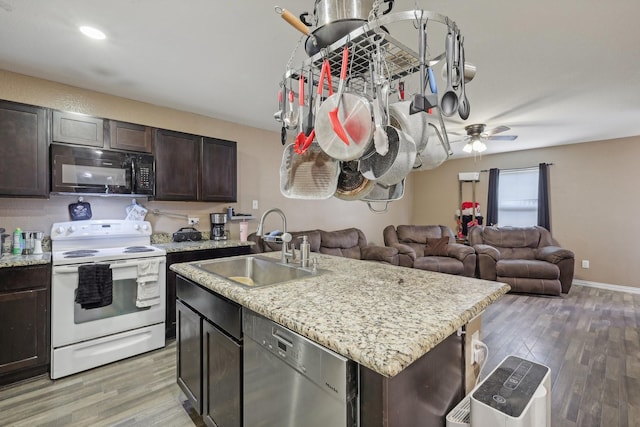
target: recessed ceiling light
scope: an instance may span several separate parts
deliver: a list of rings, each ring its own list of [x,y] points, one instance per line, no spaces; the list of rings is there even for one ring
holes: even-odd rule
[[[101,31],[93,27],[87,26],[83,26],[79,27],[79,29],[83,34],[89,37],[94,39],[101,40],[106,39],[106,35]]]

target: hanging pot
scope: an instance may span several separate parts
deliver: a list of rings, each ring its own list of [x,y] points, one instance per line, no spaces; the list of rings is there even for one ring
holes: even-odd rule
[[[359,169],[365,178],[375,181],[380,184],[389,186],[400,182],[412,169],[414,165],[416,156],[416,145],[412,138],[404,132],[392,126],[386,126],[386,130],[389,144],[389,151],[383,156],[379,154],[374,150],[368,151],[360,160],[359,165]]]
[[[309,56],[313,56],[323,48],[335,42],[361,26],[368,21],[369,14],[373,8],[374,0],[316,0],[314,5],[313,22],[309,22],[307,18],[310,14],[306,12],[300,15],[300,20],[310,27],[316,26],[312,33],[316,41],[314,45],[312,36],[308,38],[305,44],[305,50]],[[383,0],[384,3],[388,3],[387,9],[380,14],[388,14],[393,8],[394,0]]]
[[[340,173],[338,179],[337,188],[334,196],[340,199],[350,201],[359,200],[367,196],[372,191],[376,184],[364,177],[358,169],[358,165],[357,161],[350,161],[346,162],[341,162]]]

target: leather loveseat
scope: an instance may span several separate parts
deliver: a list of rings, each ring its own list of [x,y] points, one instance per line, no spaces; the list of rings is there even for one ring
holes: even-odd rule
[[[475,273],[476,259],[475,251],[470,247],[456,242],[452,231],[449,227],[442,225],[400,225],[396,227],[389,225],[383,231],[383,237],[386,246],[397,248],[399,265],[443,273],[473,277]]]
[[[315,252],[361,260],[368,260],[381,262],[393,265],[398,265],[398,253],[397,249],[381,246],[373,245],[369,245],[364,234],[360,229],[354,228],[349,228],[335,231],[315,230],[288,232],[292,235],[294,246],[298,249],[301,241],[300,237],[304,235],[308,236],[311,252]],[[256,243],[252,247],[252,253],[261,253],[281,250],[281,243],[267,241],[253,233],[248,236],[248,240]]]
[[[517,227],[475,226],[470,229],[468,237],[470,245],[475,249],[478,259],[478,274],[481,279],[493,280],[506,283],[511,286],[511,292],[557,295],[569,292],[572,283],[574,271],[574,253],[555,244],[550,232],[541,226]]]

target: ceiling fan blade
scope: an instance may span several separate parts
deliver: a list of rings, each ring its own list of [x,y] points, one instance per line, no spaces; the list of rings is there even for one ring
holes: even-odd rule
[[[486,132],[488,136],[491,136],[505,131],[510,130],[510,128],[506,126],[498,126]]]
[[[517,135],[499,135],[497,136],[492,136],[488,137],[489,140],[500,141],[512,141],[516,139],[517,139]]]

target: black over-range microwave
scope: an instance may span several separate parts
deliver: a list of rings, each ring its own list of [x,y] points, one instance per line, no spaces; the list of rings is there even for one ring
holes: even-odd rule
[[[135,153],[59,144],[50,144],[51,176],[51,193],[87,193],[109,195],[133,195],[148,196],[154,194],[155,180],[154,157],[149,154]]]

